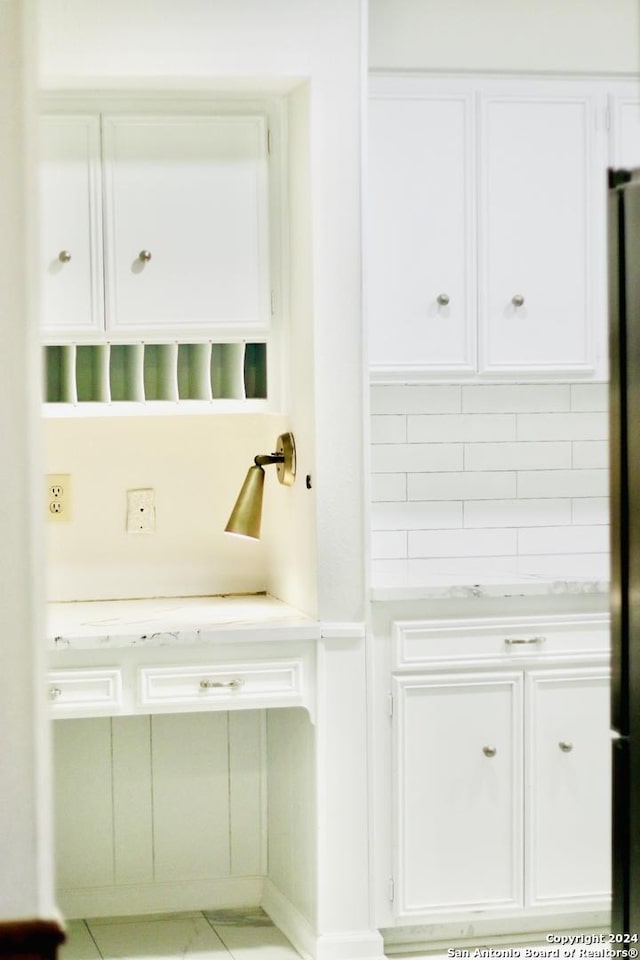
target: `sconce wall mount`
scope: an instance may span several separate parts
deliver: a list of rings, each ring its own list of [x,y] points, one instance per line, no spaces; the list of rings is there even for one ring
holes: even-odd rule
[[[260,539],[261,517],[265,474],[263,467],[275,463],[278,480],[282,484],[289,487],[294,483],[296,471],[296,454],[293,433],[284,433],[277,438],[275,452],[254,457],[254,464],[250,467],[227,524],[225,528],[225,532],[256,539]]]

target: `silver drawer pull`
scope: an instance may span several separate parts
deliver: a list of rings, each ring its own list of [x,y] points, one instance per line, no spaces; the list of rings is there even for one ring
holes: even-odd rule
[[[244,680],[240,678],[236,678],[226,681],[204,680],[200,680],[200,688],[204,690],[220,688],[236,689],[244,685]]]
[[[442,293],[437,296],[437,302],[439,306],[445,306],[449,305],[450,301],[450,296],[446,293]]]
[[[558,745],[561,751],[565,753],[571,752],[573,749],[573,742],[560,741]]]
[[[547,641],[545,636],[536,636],[535,637],[525,638],[521,638],[517,637],[513,638],[505,638],[504,642],[509,645],[524,645],[541,644]]]
[[[495,746],[486,745],[482,749],[483,753],[486,757],[491,758],[495,757],[497,750]]]
[[[50,687],[49,690],[49,698],[52,700],[57,700],[62,694],[61,688],[57,687]]]

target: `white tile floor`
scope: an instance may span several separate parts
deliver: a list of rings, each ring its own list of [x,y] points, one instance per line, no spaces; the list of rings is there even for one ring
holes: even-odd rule
[[[67,924],[67,941],[60,953],[60,960],[166,960],[170,958],[184,958],[188,960],[257,960],[259,954],[260,960],[301,960],[290,943],[264,912],[257,908],[247,911],[210,911],[136,917],[72,921]]]

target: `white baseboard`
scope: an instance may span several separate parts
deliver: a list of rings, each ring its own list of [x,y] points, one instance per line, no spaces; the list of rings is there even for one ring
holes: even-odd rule
[[[315,958],[317,938],[310,922],[280,891],[268,877],[264,882],[261,906],[277,926],[291,942],[299,953],[305,958]]]
[[[423,924],[392,927],[382,929],[386,953],[395,956],[403,954],[440,954],[452,947],[472,951],[479,946],[487,946],[499,948],[545,943],[546,934],[568,931],[588,934],[607,930],[610,925],[610,910],[593,910],[577,913],[553,913],[548,911],[544,914],[532,915],[521,910],[518,914],[510,917],[489,917],[475,916],[471,922],[469,916],[455,920],[425,920]]]
[[[324,934],[319,937],[316,956],[317,960],[385,960],[383,938],[377,931],[366,930],[335,934]]]
[[[262,907],[303,957],[313,960],[384,960],[382,936],[375,930],[353,931],[346,933],[326,934],[316,935],[311,924],[281,891],[267,878],[264,885]]]
[[[211,909],[224,909],[258,906],[263,898],[264,877],[249,877],[148,883],[60,889],[56,893],[59,908],[66,919],[76,919],[126,916]]]

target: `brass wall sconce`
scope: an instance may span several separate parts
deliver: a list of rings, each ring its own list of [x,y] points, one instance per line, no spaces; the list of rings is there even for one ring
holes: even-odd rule
[[[225,528],[225,532],[256,539],[260,538],[261,517],[265,474],[263,466],[276,463],[277,476],[280,483],[286,486],[292,486],[295,478],[296,464],[295,444],[293,433],[284,433],[277,438],[275,452],[271,454],[259,455],[254,458],[254,464],[250,467]]]

